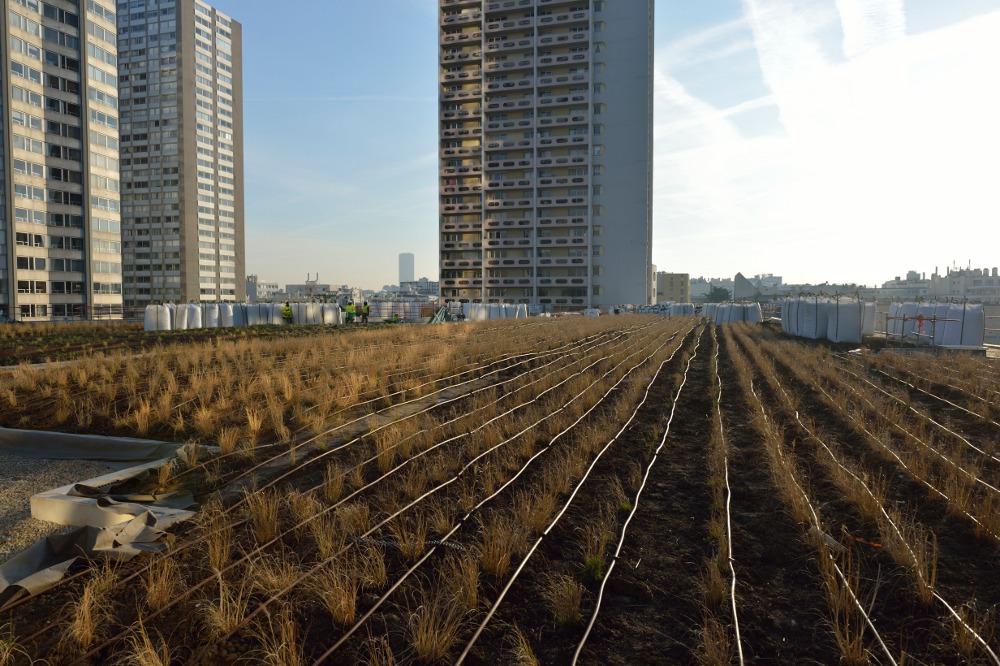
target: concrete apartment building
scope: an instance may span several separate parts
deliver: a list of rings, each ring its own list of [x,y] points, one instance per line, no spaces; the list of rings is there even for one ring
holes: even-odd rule
[[[439,0],[440,294],[446,300],[523,303],[569,309],[625,303],[647,304],[652,301],[652,114],[653,0],[647,0]]]
[[[0,281],[0,316],[19,320],[34,321],[75,317],[122,317],[122,268],[119,199],[117,55],[114,3],[109,0],[0,0],[4,19],[0,28],[3,91],[0,95]]]
[[[117,6],[121,109],[121,134],[122,206],[125,306],[139,309],[151,302],[220,301],[245,301],[246,295],[244,242],[242,104],[242,29],[240,23],[197,0],[120,0]]]
[[[677,303],[687,303],[691,302],[691,294],[690,275],[686,273],[680,273],[658,272],[656,275],[656,302],[671,301]]]

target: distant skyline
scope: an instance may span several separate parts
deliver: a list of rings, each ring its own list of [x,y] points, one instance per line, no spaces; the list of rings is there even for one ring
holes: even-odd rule
[[[879,284],[909,270],[929,273],[953,264],[982,268],[1000,264],[1000,127],[1000,0],[703,0],[697,3],[657,2],[654,173],[654,263],[659,270],[709,277],[773,273],[792,283],[829,281]],[[275,21],[274,5],[240,0],[215,0],[212,4],[244,24],[247,271],[285,285],[319,272],[324,282],[376,289],[397,280],[399,252],[415,254],[415,276],[437,279],[437,9],[434,0],[392,0],[387,4],[299,0],[296,14],[310,20]]]

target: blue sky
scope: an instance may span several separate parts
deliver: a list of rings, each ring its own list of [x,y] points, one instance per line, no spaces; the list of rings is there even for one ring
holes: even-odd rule
[[[872,285],[914,269],[924,273],[956,263],[984,268],[1000,264],[1000,39],[1000,0],[659,0],[656,9],[656,49],[653,260],[659,269],[715,277],[774,272],[789,282],[848,281]],[[397,254],[413,251],[417,276],[437,277],[436,3],[432,0],[347,1],[295,0],[297,13],[309,22],[282,20],[272,4],[254,0],[214,0],[215,7],[243,23],[247,271],[286,285],[319,273],[322,282],[377,288],[397,280]]]

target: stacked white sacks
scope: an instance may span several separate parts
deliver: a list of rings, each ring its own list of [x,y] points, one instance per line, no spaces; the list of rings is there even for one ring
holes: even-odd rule
[[[926,345],[954,347],[959,346],[982,347],[985,339],[985,313],[982,304],[959,304],[935,303],[927,304],[905,303],[894,303],[890,305],[886,327],[887,337],[891,340],[901,340],[921,345]]]
[[[827,307],[827,331],[826,338],[832,342],[860,344],[864,336],[872,336],[875,330],[876,305],[872,302],[864,302],[853,299],[838,299],[829,303]]]
[[[670,317],[677,316],[690,316],[694,315],[694,305],[690,303],[674,303],[669,306],[668,312]]]
[[[702,308],[702,316],[714,321],[718,308],[718,303],[705,303]]]
[[[504,319],[525,318],[528,316],[527,305],[523,304],[502,304],[492,303],[488,304],[478,303],[461,303],[461,310],[464,316],[467,321],[482,321],[494,319]],[[455,305],[449,304],[449,311],[452,311]]]
[[[723,304],[708,304],[715,305],[714,312],[714,320],[716,324],[745,322],[754,323],[760,323],[762,319],[762,315],[761,308],[759,303],[727,303]]]
[[[147,305],[144,315],[144,330],[149,331],[186,330],[191,329],[264,325],[288,325],[282,314],[283,304],[258,303],[254,304],[226,303],[193,303],[183,304]],[[336,325],[343,323],[343,317],[338,304],[293,303],[293,324]]]

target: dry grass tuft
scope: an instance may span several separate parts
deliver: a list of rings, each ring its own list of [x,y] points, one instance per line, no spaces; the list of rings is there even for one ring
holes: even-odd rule
[[[331,462],[326,465],[323,474],[323,494],[327,502],[333,504],[340,500],[344,488],[345,480],[345,475],[344,471],[339,464]]]
[[[468,611],[475,609],[478,605],[479,595],[479,567],[477,558],[474,553],[463,553],[461,554],[451,554],[446,557],[440,569],[439,581],[442,588]]]
[[[262,544],[270,541],[277,535],[279,527],[280,498],[275,492],[267,491],[247,491],[244,494],[247,512],[257,544]]]
[[[523,549],[526,539],[522,525],[512,516],[499,513],[495,513],[487,519],[479,518],[479,524],[481,535],[481,541],[479,547],[479,555],[480,565],[483,570],[498,578],[505,576],[509,568],[513,555]]]
[[[261,644],[262,661],[271,666],[301,666],[307,663],[304,650],[304,637],[292,610],[288,604],[282,604],[280,608],[274,615],[267,613],[265,619],[260,621],[253,633]]]
[[[702,628],[701,641],[701,652],[697,655],[699,663],[703,666],[728,666],[733,663],[734,648],[728,628],[714,617],[706,615]]]
[[[165,606],[179,594],[184,584],[176,561],[170,557],[160,557],[149,566],[146,575],[146,603],[152,610],[158,610]]]
[[[301,574],[301,570],[296,560],[289,553],[276,556],[264,555],[250,562],[251,569],[250,576],[254,590],[271,595],[275,594],[289,587],[298,580]]]
[[[557,626],[564,628],[574,626],[582,620],[581,605],[584,587],[570,576],[556,573],[549,576],[545,581],[541,595],[548,605]]]
[[[310,579],[307,588],[322,604],[332,618],[334,623],[340,625],[349,625],[355,621],[359,582],[352,568],[346,562],[336,561]]]
[[[216,570],[216,575],[218,582],[218,598],[207,600],[203,608],[203,619],[207,628],[218,636],[222,636],[236,629],[245,619],[250,599],[250,592],[248,583],[243,580],[238,588],[226,582],[221,573]]]
[[[25,660],[31,664],[31,659],[29,653],[17,642],[12,624],[9,623],[0,630],[0,666],[13,666]]]
[[[384,636],[374,637],[370,636],[365,642],[361,653],[367,653],[367,659],[364,663],[370,666],[395,666],[396,662],[394,657],[388,640]]]
[[[418,606],[410,611],[408,624],[409,636],[416,661],[421,664],[433,664],[444,660],[455,643],[464,617],[462,605],[453,598],[440,594],[433,596],[425,591]]]
[[[137,630],[125,637],[126,652],[120,663],[132,666],[169,666],[173,661],[173,656],[170,648],[166,641],[159,632],[155,632],[156,638],[155,642],[147,631],[140,618]]]
[[[519,628],[515,626],[512,633],[509,638],[512,644],[509,655],[509,663],[518,666],[539,666],[540,662],[536,656],[528,639]]]

